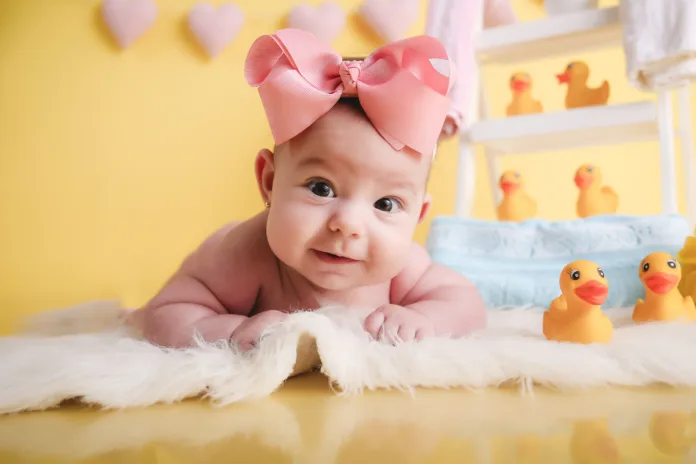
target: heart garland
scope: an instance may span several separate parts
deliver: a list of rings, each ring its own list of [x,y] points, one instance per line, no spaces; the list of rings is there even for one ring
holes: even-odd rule
[[[192,7],[188,16],[188,25],[194,36],[211,58],[215,58],[236,38],[243,26],[245,16],[237,5],[226,3],[217,7],[207,2],[199,2]],[[111,33],[121,48],[125,49],[131,46],[153,26],[158,14],[158,8],[154,0],[102,0],[102,15]],[[389,42],[402,38],[417,19],[419,14],[420,0],[365,0],[357,12],[382,39]],[[346,24],[346,14],[337,3],[328,1],[316,7],[303,3],[297,5],[290,11],[289,18],[290,27],[306,30],[312,33],[321,40],[330,43],[336,39]]]
[[[319,39],[330,44],[335,40],[345,26],[346,20],[346,15],[342,8],[337,4],[332,2],[327,2],[317,7],[313,7],[305,3],[299,4],[292,9],[289,15],[289,27],[300,29],[310,32]]]
[[[196,5],[190,10],[188,20],[190,29],[211,58],[217,57],[238,34],[242,27],[244,22],[244,17],[240,8],[236,5],[230,3],[221,5],[217,8],[211,4],[203,2]]]
[[[128,48],[149,29],[151,28],[154,23],[158,13],[158,7],[153,0],[104,0],[102,4],[102,14],[106,23],[115,39],[122,48]]]
[[[404,37],[415,21],[417,21],[420,11],[420,0],[365,0],[359,10],[359,13],[367,24],[385,41],[390,42],[398,40]]]

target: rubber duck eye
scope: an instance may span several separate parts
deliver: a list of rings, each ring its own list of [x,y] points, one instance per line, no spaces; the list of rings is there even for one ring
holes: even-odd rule
[[[591,173],[595,170],[591,167],[589,167],[585,170],[587,170],[587,172]]]
[[[600,268],[598,270],[598,275],[599,273],[600,277],[604,278],[605,276],[605,275],[604,271]]]
[[[650,266],[649,263],[644,263],[643,267],[642,268],[644,272],[647,272],[648,271]]]
[[[517,178],[520,178],[520,173],[515,173],[515,177]]]
[[[673,260],[668,260],[667,263],[670,268],[676,268],[676,262]]]
[[[572,280],[579,280],[581,275],[580,272],[581,271],[576,270],[572,272],[570,277],[571,277]]]

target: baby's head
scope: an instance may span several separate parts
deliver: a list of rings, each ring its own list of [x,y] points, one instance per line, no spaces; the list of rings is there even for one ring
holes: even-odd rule
[[[363,61],[345,61],[304,31],[286,30],[258,39],[247,58],[247,80],[258,88],[276,143],[274,151],[261,150],[256,159],[256,176],[263,199],[269,205],[267,231],[270,247],[280,261],[301,274],[317,287],[330,290],[342,290],[387,282],[406,267],[416,225],[425,217],[430,203],[426,185],[436,143],[449,106],[449,79],[434,69],[431,59],[446,58],[444,48],[433,38],[425,37],[405,40],[382,48]]]
[[[429,204],[426,186],[432,155],[418,153],[408,148],[398,151],[383,139],[365,116],[356,100],[347,99],[341,101],[300,135],[276,147],[274,153],[263,149],[257,156],[256,172],[262,196],[270,205],[267,230],[269,244],[279,260],[299,272],[318,287],[336,290],[374,284],[392,279],[404,267],[412,241],[415,227],[426,215]]]

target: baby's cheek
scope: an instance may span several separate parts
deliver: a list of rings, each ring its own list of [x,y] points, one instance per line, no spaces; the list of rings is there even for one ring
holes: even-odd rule
[[[293,214],[292,208],[287,208],[274,205],[269,215],[267,230],[267,234],[270,247],[279,259],[289,264],[294,260],[294,256],[301,248],[303,240],[303,224],[298,218],[297,214]]]
[[[383,230],[376,238],[371,245],[371,251],[380,273],[385,278],[392,278],[402,270],[408,258],[412,240],[410,235],[405,233],[400,229]]]

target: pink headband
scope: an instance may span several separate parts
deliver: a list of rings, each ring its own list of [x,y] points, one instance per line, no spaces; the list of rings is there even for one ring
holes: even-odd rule
[[[396,151],[406,146],[420,153],[430,153],[434,150],[450,105],[447,95],[451,87],[453,67],[444,47],[437,39],[427,36],[414,37],[392,43],[378,49],[363,61],[343,61],[339,55],[308,32],[296,29],[283,29],[272,35],[261,36],[253,43],[245,62],[245,75],[249,84],[258,88],[276,145],[284,143],[302,132],[332,108],[342,96],[356,96],[374,127]],[[447,60],[450,71],[448,77],[435,70],[432,60]]]

